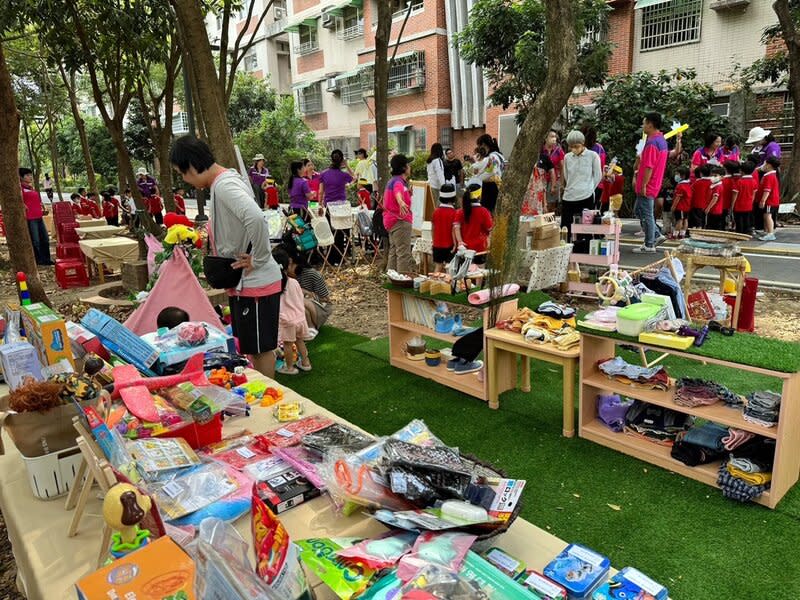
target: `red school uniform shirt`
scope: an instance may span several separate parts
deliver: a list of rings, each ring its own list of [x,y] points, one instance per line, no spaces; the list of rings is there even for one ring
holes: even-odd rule
[[[273,209],[277,209],[279,206],[279,195],[277,186],[272,185],[264,189],[267,204],[268,208]]]
[[[739,192],[734,207],[734,212],[743,212],[747,213],[752,212],[754,201],[758,187],[758,183],[753,175],[744,175],[739,178],[737,188]]]
[[[451,205],[443,204],[434,210],[432,217],[433,236],[432,243],[434,248],[450,249],[454,246],[453,231],[453,225],[456,219],[456,209]]]
[[[485,252],[488,248],[488,238],[493,226],[493,222],[491,214],[487,209],[479,204],[472,203],[469,223],[466,221],[463,209],[459,209],[456,213],[455,222],[459,224],[461,232],[461,238],[467,248],[476,252]]]
[[[709,205],[714,196],[717,196],[717,199],[713,206],[709,211],[709,215],[720,216],[723,212],[723,183],[720,181],[716,183],[713,183],[710,189]]]
[[[41,219],[43,215],[42,201],[40,194],[31,187],[23,183],[21,187],[22,189],[22,196],[27,221]]]
[[[179,215],[186,215],[186,210],[185,201],[183,197],[179,195],[175,194],[174,199],[176,210],[175,208],[175,213]]]
[[[737,188],[739,178],[732,175],[727,175],[722,178],[722,190],[721,194],[722,210],[727,213],[731,208],[733,191]]]
[[[163,209],[163,205],[161,197],[157,196],[153,196],[144,199],[145,203],[145,207],[148,213],[152,215],[161,213]]]
[[[759,183],[755,201],[760,205],[764,196],[765,192],[770,192],[766,202],[766,206],[775,207],[780,205],[780,186],[777,171],[772,171],[762,174]]]
[[[357,192],[359,200],[359,204],[363,206],[368,209],[372,209],[372,200],[371,195],[369,191],[361,187]]]
[[[83,215],[87,216],[91,216],[93,218],[101,218],[101,213],[100,208],[96,202],[86,197],[81,197],[80,203],[81,207],[81,211]]]
[[[711,199],[711,186],[712,182],[710,178],[702,178],[696,179],[692,185],[692,209],[698,209],[705,210]]]
[[[674,195],[673,202],[673,211],[687,212],[692,209],[692,185],[689,180],[683,180],[677,184]]]
[[[103,217],[108,218],[114,218],[118,216],[119,212],[119,201],[116,197],[112,197],[109,199],[104,199],[102,208],[103,212]]]

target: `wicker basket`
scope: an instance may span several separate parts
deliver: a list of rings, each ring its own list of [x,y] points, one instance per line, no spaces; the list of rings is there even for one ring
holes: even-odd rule
[[[752,238],[748,235],[731,232],[715,230],[699,229],[689,229],[690,238],[699,241],[714,243],[725,243],[732,244],[741,241],[747,241]]]

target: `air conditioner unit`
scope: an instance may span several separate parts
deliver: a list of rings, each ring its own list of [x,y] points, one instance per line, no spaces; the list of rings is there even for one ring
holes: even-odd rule
[[[721,11],[739,9],[745,10],[751,2],[751,0],[712,0],[709,6],[710,9],[717,11]]]
[[[329,92],[335,92],[339,91],[339,83],[337,77],[329,77],[326,82],[326,90]]]
[[[280,7],[276,7],[274,10],[274,16],[275,20],[280,20],[286,17],[286,11],[284,8]]]
[[[321,17],[322,19],[322,27],[328,29],[335,29],[336,25],[336,19],[334,14],[330,12],[324,12]]]

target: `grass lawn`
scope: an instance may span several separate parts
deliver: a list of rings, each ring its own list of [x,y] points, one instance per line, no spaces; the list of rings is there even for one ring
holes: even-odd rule
[[[584,440],[561,438],[561,370],[532,360],[532,395],[514,391],[501,395],[501,409],[493,412],[482,402],[441,385],[394,368],[388,364],[388,339],[373,340],[327,327],[309,345],[314,372],[280,379],[298,392],[375,435],[389,435],[414,418],[422,418],[443,441],[490,462],[514,477],[527,479],[522,517],[568,542],[580,542],[609,556],[617,569],[632,564],[668,587],[673,600],[728,600],[749,598],[800,599],[800,562],[797,558],[797,544],[800,539],[800,485],[788,493],[775,510],[728,501],[718,490]],[[695,375],[720,382],[741,393],[776,386],[775,380],[686,360],[670,359],[665,363],[671,375]]]

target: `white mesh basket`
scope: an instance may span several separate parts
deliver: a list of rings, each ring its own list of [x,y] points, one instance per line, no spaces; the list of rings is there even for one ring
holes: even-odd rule
[[[327,206],[332,228],[336,230],[350,230],[354,225],[354,217],[352,207],[347,203],[341,204],[328,204]]]

